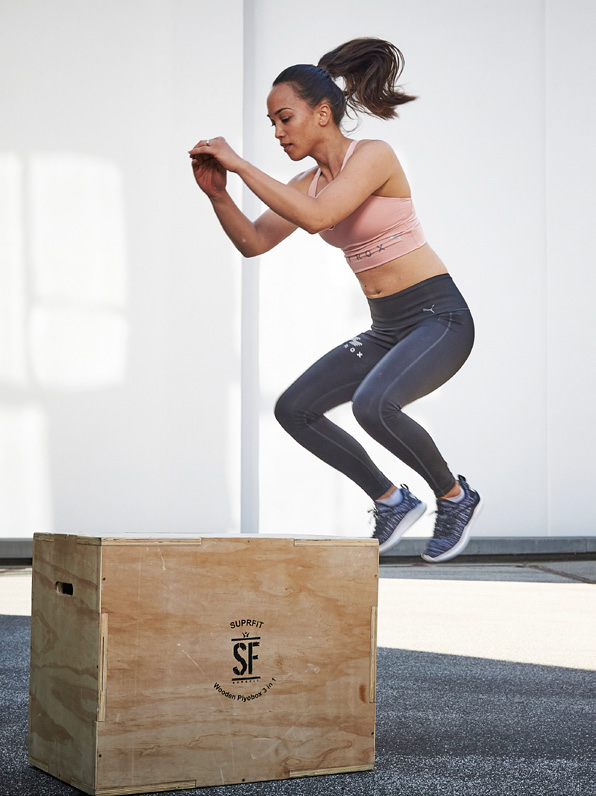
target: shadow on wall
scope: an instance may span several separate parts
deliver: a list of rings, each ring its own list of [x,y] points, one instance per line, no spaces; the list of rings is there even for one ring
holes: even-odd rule
[[[118,168],[110,161],[83,155],[38,153],[23,159],[14,154],[0,154],[0,303],[0,383],[4,397],[0,409],[0,536],[31,536],[34,531],[54,529],[50,476],[51,466],[51,440],[58,435],[46,397],[101,390],[123,383],[126,374],[129,327],[127,316],[127,266],[123,182]]]

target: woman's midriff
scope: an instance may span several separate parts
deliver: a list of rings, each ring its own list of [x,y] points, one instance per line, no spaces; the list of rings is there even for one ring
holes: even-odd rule
[[[376,298],[391,295],[431,277],[448,272],[443,262],[427,243],[423,246],[398,258],[371,269],[362,271],[356,275],[366,296],[370,298]]]

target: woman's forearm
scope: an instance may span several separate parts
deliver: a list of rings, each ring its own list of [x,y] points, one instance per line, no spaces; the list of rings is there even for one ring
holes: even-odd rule
[[[240,210],[227,192],[223,191],[213,196],[209,197],[216,215],[224,231],[233,244],[244,257],[252,257],[261,253],[258,243],[258,234],[254,224]]]
[[[353,157],[345,170],[341,169],[341,173],[332,179],[316,198],[309,195],[291,183],[285,184],[273,178],[236,154],[222,137],[199,143],[189,152],[195,171],[200,171],[204,159],[216,161],[221,169],[237,173],[250,190],[263,201],[277,217],[312,234],[331,227],[351,213],[389,178],[395,169],[395,155],[390,147],[382,142],[370,142],[358,156],[357,164]]]
[[[271,177],[247,161],[243,160],[241,166],[236,171],[248,188],[254,192],[266,205],[283,218],[310,233],[315,233],[329,225],[321,212],[321,205],[316,199],[305,194],[291,185],[285,184]]]

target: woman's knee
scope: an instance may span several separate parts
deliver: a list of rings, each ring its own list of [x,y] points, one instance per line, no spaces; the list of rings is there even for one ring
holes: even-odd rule
[[[302,391],[296,388],[296,385],[291,385],[278,399],[274,408],[274,416],[283,428],[291,434],[302,428],[314,419],[311,415],[303,398]]]
[[[278,399],[274,408],[274,415],[275,417],[282,427],[287,428],[292,425],[292,417],[294,416],[295,404],[292,398],[290,389],[287,389]]]
[[[399,417],[401,413],[401,408],[385,397],[376,395],[372,390],[358,390],[354,396],[352,405],[353,413],[357,421],[365,430],[370,431],[383,428],[386,422],[395,422]]]
[[[357,390],[353,397],[352,406],[353,415],[359,424],[366,430],[378,422],[379,414],[379,399],[369,391],[363,390]]]

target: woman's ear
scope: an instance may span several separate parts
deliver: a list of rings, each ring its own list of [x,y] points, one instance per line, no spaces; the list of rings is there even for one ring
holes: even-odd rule
[[[320,126],[327,126],[332,119],[332,115],[330,107],[327,103],[322,103],[318,109],[318,119]]]

